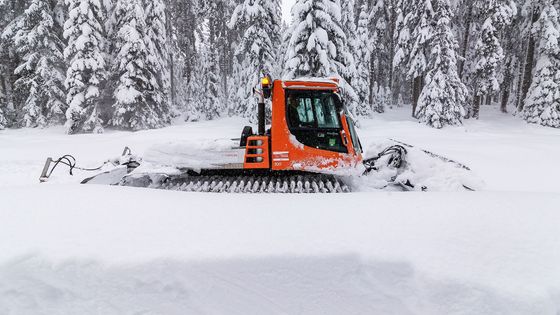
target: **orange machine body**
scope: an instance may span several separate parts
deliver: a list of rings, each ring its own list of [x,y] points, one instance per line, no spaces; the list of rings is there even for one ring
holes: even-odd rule
[[[354,169],[362,163],[361,145],[353,142],[359,142],[350,120],[347,116],[346,110],[342,107],[338,112],[340,127],[337,131],[339,134],[341,143],[347,148],[346,152],[336,152],[303,144],[291,133],[288,117],[287,94],[291,91],[318,91],[338,93],[339,87],[336,80],[301,80],[287,81],[275,80],[272,87],[272,114],[271,127],[266,136],[252,136],[248,138],[245,156],[244,168],[249,170],[262,169],[268,169],[272,171],[293,171],[319,173],[325,173],[336,172],[347,169]]]

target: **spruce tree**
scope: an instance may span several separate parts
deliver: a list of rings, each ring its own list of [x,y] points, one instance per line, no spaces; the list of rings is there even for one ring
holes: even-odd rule
[[[552,0],[547,0],[541,12],[539,20],[534,26],[533,30],[535,37],[538,41],[538,59],[534,73],[532,83],[523,112],[523,116],[527,122],[556,128],[560,128],[560,48],[559,44],[560,36],[560,23],[557,10]]]
[[[522,10],[521,10],[524,22],[520,33],[526,35],[522,37],[521,42],[524,43],[524,47],[525,53],[523,57],[522,71],[520,71],[517,100],[517,111],[522,112],[523,111],[529,90],[532,83],[532,75],[534,66],[536,47],[536,41],[532,33],[533,25],[537,23],[543,5],[546,0],[518,0],[522,2]]]
[[[116,84],[113,92],[115,101],[113,106],[114,112],[111,122],[116,127],[133,130],[138,130],[162,127],[170,123],[171,117],[170,90],[170,79],[168,59],[165,6],[161,0],[157,0],[146,2],[139,0],[120,0],[116,2],[111,21],[111,32],[113,40],[113,58],[115,62],[112,67]]]
[[[473,116],[478,119],[483,95],[489,97],[494,93],[499,90],[500,85],[497,72],[501,63],[505,57],[499,38],[499,33],[505,26],[510,24],[516,11],[515,4],[505,0],[484,0],[481,4],[484,10],[482,14],[486,17],[481,27],[479,38],[476,43],[475,54],[477,58],[474,71],[475,92],[474,109]]]
[[[216,46],[211,43],[202,43],[199,48],[195,64],[198,71],[192,73],[188,87],[188,99],[189,103],[186,108],[185,117],[186,121],[212,120],[220,117],[224,112],[224,108],[222,105],[223,94],[221,81],[218,64],[218,53],[216,50]]]
[[[430,46],[430,50],[428,70],[426,77],[426,84],[420,96],[418,108],[418,117],[421,122],[435,128],[442,128],[447,125],[461,125],[464,114],[464,110],[463,106],[466,100],[467,94],[467,90],[465,86],[459,78],[458,72],[456,52],[458,48],[458,44],[452,30],[451,23],[453,16],[450,6],[449,0],[433,0],[433,4],[434,14],[433,18],[436,24],[432,34],[429,38]]]
[[[292,9],[292,24],[288,32],[289,36],[284,73],[284,77],[288,79],[313,76],[318,77],[342,76],[347,69],[343,59],[346,54],[346,37],[341,25],[341,9],[339,0],[297,0]]]
[[[428,64],[429,45],[429,41],[434,29],[433,17],[434,13],[431,0],[422,0],[418,1],[404,0],[400,0],[400,6],[402,11],[409,10],[401,22],[398,19],[399,29],[397,43],[397,50],[395,54],[393,62],[395,67],[399,67],[401,72],[405,74],[408,78],[413,80],[413,116],[416,116],[416,112],[419,98]]]
[[[256,103],[252,89],[259,84],[259,78],[265,75],[270,75],[274,78],[279,77],[278,69],[276,65],[278,47],[281,45],[281,4],[279,0],[245,0],[237,6],[228,25],[231,29],[240,28],[245,30],[235,52],[234,73],[233,91],[234,112],[255,122],[257,114]]]
[[[391,12],[389,8],[393,5],[390,1],[382,0],[376,0],[370,13],[370,31],[372,39],[375,44],[375,49],[372,49],[371,59],[372,79],[382,86],[392,86],[392,71],[393,71],[390,58],[393,50],[393,46],[391,32],[392,31],[390,17]]]
[[[216,62],[218,59],[218,54],[216,50],[216,46],[210,46],[210,51],[207,52],[203,58],[204,72],[207,75],[203,81],[205,84],[204,89],[206,96],[202,104],[203,112],[208,120],[219,118],[222,114],[224,110],[224,107],[222,103],[223,98],[222,81],[225,78],[221,78],[218,64]]]
[[[194,93],[188,97],[196,102],[195,106],[201,114],[201,118],[209,119],[209,120],[217,118],[226,112],[229,88],[228,89],[229,76],[233,69],[233,59],[232,48],[235,32],[230,30],[227,26],[226,19],[231,16],[235,7],[233,0],[218,0],[214,1],[201,2],[200,12],[204,20],[204,32],[200,32],[201,40],[199,45],[197,45],[197,55],[194,61],[197,66],[197,73],[191,77],[197,80],[191,87],[195,85],[199,85],[200,89],[189,88],[190,93]]]
[[[356,34],[357,34],[356,46],[356,76],[352,84],[358,94],[359,100],[356,110],[356,115],[365,117],[372,115],[372,108],[370,102],[370,60],[371,52],[373,49],[375,44],[370,36],[369,27],[369,9],[367,2],[364,2],[360,10]]]
[[[13,85],[19,76],[14,73],[21,60],[21,56],[16,52],[16,48],[13,42],[13,37],[7,36],[0,36],[0,108],[2,108],[4,120],[7,121],[4,127],[17,127],[16,120],[17,113],[23,105],[26,99],[27,91],[20,91]],[[10,29],[10,25],[14,24],[17,17],[23,14],[29,4],[29,0],[12,1],[14,0],[0,0],[0,32],[5,30]]]
[[[63,55],[70,61],[65,83],[68,89],[67,100],[69,107],[66,113],[67,121],[66,125],[68,133],[89,132],[99,133],[103,132],[102,121],[99,117],[99,109],[100,85],[106,76],[105,62],[103,54],[104,34],[103,24],[105,17],[101,3],[97,0],[65,0],[69,10],[69,15],[65,24],[64,37],[69,41]]]
[[[22,125],[26,127],[43,127],[50,123],[58,123],[62,122],[67,107],[65,103],[64,78],[63,72],[65,67],[63,53],[63,43],[61,39],[62,27],[55,19],[55,2],[47,0],[31,0],[30,4],[23,14],[17,18],[14,23],[10,24],[3,34],[15,44],[16,52],[23,58],[14,73],[19,77],[15,82],[15,86],[18,91],[27,95],[20,113]]]
[[[341,8],[341,26],[346,37],[345,48],[341,51],[343,54],[342,59],[345,66],[342,76],[347,85],[343,92],[348,110],[355,115],[357,114],[357,108],[361,101],[360,96],[357,92],[354,86],[359,84],[359,75],[357,71],[357,64],[359,40],[357,32],[356,16],[355,12],[356,6],[356,0],[345,0],[340,2]]]
[[[146,25],[146,43],[149,53],[147,65],[148,70],[155,81],[152,85],[155,89],[147,91],[146,97],[148,104],[154,107],[159,116],[159,120],[164,124],[170,124],[173,104],[171,102],[171,83],[169,59],[169,43],[166,30],[167,22],[166,7],[162,0],[146,0],[146,7],[145,15]]]
[[[145,11],[139,0],[119,0],[116,4],[114,15],[116,41],[115,45],[116,49],[115,62],[113,72],[119,74],[118,82],[114,94],[115,100],[113,117],[111,123],[115,126],[126,129],[137,130],[160,127],[157,112],[147,104],[145,91],[152,89],[156,83],[147,71],[148,59],[150,53],[145,43],[146,33]]]

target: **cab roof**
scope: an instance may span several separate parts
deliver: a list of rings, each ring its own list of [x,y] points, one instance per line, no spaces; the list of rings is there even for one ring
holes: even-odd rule
[[[282,81],[282,85],[284,89],[302,89],[323,90],[338,90],[339,86],[338,79],[332,78],[299,78],[292,80],[286,80]]]

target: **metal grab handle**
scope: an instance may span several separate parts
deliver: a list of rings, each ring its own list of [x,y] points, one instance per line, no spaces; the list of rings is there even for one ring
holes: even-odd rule
[[[348,145],[348,139],[345,131],[343,130],[342,129],[341,133],[343,144],[343,145],[347,147]]]

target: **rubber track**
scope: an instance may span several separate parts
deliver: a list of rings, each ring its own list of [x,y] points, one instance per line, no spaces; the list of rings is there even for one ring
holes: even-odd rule
[[[175,191],[194,192],[221,193],[298,193],[302,194],[313,193],[347,193],[352,190],[341,180],[334,176],[326,175],[293,175],[291,176],[266,177],[258,176],[193,176],[174,178],[169,178],[161,183],[153,183],[146,187],[151,188]],[[127,186],[134,186],[138,187],[138,185],[128,185],[125,181],[120,185]]]

